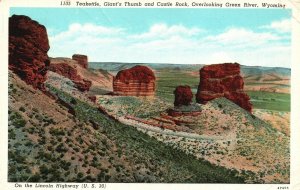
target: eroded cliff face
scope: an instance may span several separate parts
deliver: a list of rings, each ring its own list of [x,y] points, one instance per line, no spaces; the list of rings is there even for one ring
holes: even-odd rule
[[[244,91],[244,83],[243,79],[240,74],[240,65],[237,63],[226,63],[222,64],[208,65],[200,69],[200,82],[196,96],[197,103],[205,103],[216,98],[223,97],[227,98],[246,110],[250,112],[252,111],[252,104],[250,103],[250,99],[248,95]]]
[[[49,49],[49,45],[47,32],[45,27],[37,22],[26,16],[14,15],[9,18],[9,69],[15,73],[23,80],[28,84],[32,85],[35,88],[45,91],[44,83],[46,79],[47,70],[50,62],[47,53]]]
[[[191,90],[190,86],[186,86],[188,85],[184,86],[177,86],[175,90],[174,91],[175,98],[174,105],[174,106],[189,105],[191,104],[193,96],[193,94]]]
[[[85,55],[78,54],[74,54],[72,57],[73,60],[77,61],[77,63],[81,66],[86,69],[88,68],[88,57]]]
[[[144,66],[140,66],[138,65],[128,69],[126,69],[118,72],[118,73],[115,78],[114,76],[113,83],[113,88],[114,94],[118,95],[127,96],[154,96],[155,92],[155,80],[156,80],[155,76],[153,72],[150,68]]]
[[[49,67],[49,71],[50,70],[57,73],[58,74],[70,79],[70,80],[74,81],[78,81],[82,80],[81,78],[78,74],[76,69],[68,64],[64,62],[58,63],[54,63],[52,62]]]
[[[90,87],[91,87],[92,83],[91,81],[83,78],[79,75],[76,64],[77,64],[77,61],[65,58],[66,59],[51,59],[51,63],[48,69],[56,73],[72,80],[78,89],[83,92],[85,91],[89,91]]]

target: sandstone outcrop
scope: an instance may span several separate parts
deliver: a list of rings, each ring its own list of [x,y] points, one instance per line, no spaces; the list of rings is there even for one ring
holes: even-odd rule
[[[47,53],[49,49],[49,45],[47,32],[45,27],[37,22],[26,16],[14,15],[9,18],[9,69],[15,73],[23,80],[28,84],[32,85],[35,88],[45,91],[44,81],[46,80],[47,68],[50,62]]]
[[[183,111],[172,109],[168,109],[167,111],[168,115],[173,117],[188,116],[197,116],[201,114],[201,111]]]
[[[86,69],[88,68],[88,57],[85,55],[78,54],[74,54],[72,57],[73,60],[77,61],[77,63],[81,66]]]
[[[86,90],[92,91],[92,94],[102,91],[105,92],[105,91],[109,92],[113,90],[113,75],[106,71],[99,69],[92,69],[88,68],[88,69],[84,68],[77,63],[79,62],[70,58],[62,57],[58,57],[56,58],[50,58],[50,70],[71,80],[72,80],[73,83],[77,83],[76,88],[81,89],[84,91],[88,91]],[[88,89],[89,85],[91,87]]]
[[[114,94],[118,95],[127,96],[154,96],[155,92],[155,81],[156,79],[154,74],[152,70],[149,68],[145,66],[141,66],[137,65],[129,69],[126,69],[118,72],[118,73],[115,78],[114,76],[113,83],[113,88]]]
[[[193,96],[193,94],[191,90],[190,86],[186,86],[188,85],[184,86],[177,86],[175,90],[174,91],[175,98],[174,105],[174,106],[189,105],[191,104]]]
[[[240,65],[237,63],[226,63],[222,64],[208,65],[200,69],[200,82],[196,96],[197,103],[205,103],[216,98],[224,97],[230,100],[246,110],[250,112],[252,111],[252,105],[249,100],[250,100],[249,96],[244,92],[244,83],[243,79],[240,74]]]
[[[50,64],[49,69],[50,70],[57,73],[58,74],[70,79],[70,80],[75,81],[80,81],[81,79],[81,78],[78,74],[76,69],[68,64],[63,62],[60,63]]]
[[[70,79],[76,86],[80,91],[84,92],[89,90],[92,84],[92,82],[88,80],[82,78],[78,73],[78,72],[75,67],[70,64],[67,63],[67,61],[63,62],[65,61],[57,62],[51,61],[51,63],[48,69],[58,74]]]

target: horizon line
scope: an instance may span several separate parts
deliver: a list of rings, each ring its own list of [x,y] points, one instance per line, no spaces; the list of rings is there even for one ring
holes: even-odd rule
[[[237,63],[242,66],[251,67],[265,67],[276,68],[280,68],[291,69],[291,67],[286,67],[270,66],[253,65],[247,65],[241,64],[237,62],[226,62],[212,63],[204,64],[196,63],[192,64],[188,63],[189,64],[179,63],[163,63],[155,62],[157,63],[145,62],[125,62],[109,61],[88,61],[88,63],[111,63],[128,64],[164,64],[168,65],[166,64],[173,65],[212,65],[216,64],[231,63]]]

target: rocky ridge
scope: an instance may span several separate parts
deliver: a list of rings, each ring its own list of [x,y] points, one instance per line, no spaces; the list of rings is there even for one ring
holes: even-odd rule
[[[214,98],[224,97],[232,101],[241,107],[250,112],[252,111],[252,105],[250,102],[250,98],[244,91],[244,82],[242,77],[240,74],[240,65],[237,63],[226,63],[222,64],[208,65],[200,69],[200,82],[196,96],[197,103],[206,103],[211,100],[216,99]]]
[[[174,91],[175,98],[174,105],[175,106],[186,105],[190,105],[192,101],[193,95],[193,94],[191,90],[190,86],[184,85],[186,86],[177,86],[175,90]]]
[[[70,79],[76,86],[79,90],[84,92],[89,90],[92,84],[93,83],[89,80],[82,78],[79,74],[77,70],[77,66],[76,65],[77,63],[78,62],[70,59],[60,60],[62,59],[51,59],[51,64],[50,62],[49,70],[58,73],[58,74]]]
[[[113,88],[114,94],[125,96],[154,96],[155,92],[155,80],[156,80],[155,76],[153,72],[150,68],[144,66],[140,66],[138,65],[128,69],[126,69],[118,72],[118,73],[115,78],[114,76],[113,83]]]
[[[74,54],[72,57],[73,60],[77,61],[77,63],[81,66],[86,69],[88,68],[88,57],[85,55],[78,54]]]
[[[47,53],[50,47],[49,45],[47,32],[45,26],[42,25],[26,16],[14,15],[9,18],[9,69],[15,73],[23,80],[28,84],[32,85],[35,88],[45,91],[44,81],[46,80],[46,76],[49,64],[49,59]]]

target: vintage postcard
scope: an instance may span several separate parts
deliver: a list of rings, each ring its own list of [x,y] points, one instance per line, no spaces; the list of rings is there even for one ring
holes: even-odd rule
[[[43,1],[1,1],[1,8],[1,85],[2,97],[1,124],[2,128],[1,139],[2,160],[1,169],[1,189],[80,189],[183,189],[257,189],[300,190],[299,93],[300,76],[299,49],[299,1],[236,1],[174,0],[118,1],[47,0]]]

